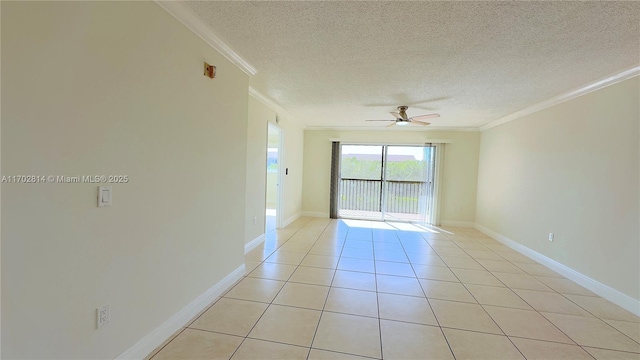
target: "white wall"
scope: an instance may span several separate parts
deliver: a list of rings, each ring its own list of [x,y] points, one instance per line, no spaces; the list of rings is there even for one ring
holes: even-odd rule
[[[245,219],[246,223],[245,236],[245,244],[263,234],[265,229],[266,169],[268,123],[276,124],[276,111],[253,96],[249,96],[249,108],[248,113],[249,119],[247,149],[246,209]],[[303,131],[301,126],[295,121],[279,114],[280,121],[277,125],[282,131],[284,137],[283,162],[280,166],[282,171],[289,167],[289,175],[283,175],[282,189],[283,193],[282,216],[284,220],[290,219],[300,214],[302,201],[302,167]],[[258,218],[257,224],[253,226],[253,216]]]
[[[639,176],[639,77],[631,79],[538,112],[482,133],[478,184],[477,223],[636,299],[640,299]],[[549,231],[555,233],[555,239],[552,243],[547,240]]]
[[[248,116],[249,120],[248,125],[247,153],[246,168],[247,173],[246,184],[246,205],[245,222],[246,226],[244,239],[246,244],[263,234],[265,229],[265,215],[266,169],[267,147],[267,135],[268,123],[271,119],[275,119],[276,113],[267,106],[253,97],[249,95],[248,104]],[[253,217],[257,218],[257,223],[253,224]]]
[[[445,145],[444,181],[442,192],[441,220],[444,224],[449,223],[473,223],[475,216],[476,189],[479,145],[480,134],[476,132],[453,132],[435,131],[431,132],[415,131],[349,131],[327,130],[306,130],[305,134],[304,147],[304,174],[303,211],[328,216],[329,209],[331,147],[330,139],[339,138],[345,143],[352,142],[359,142],[420,144],[427,142],[431,139],[449,140],[452,142]]]
[[[247,140],[248,76],[212,49],[152,2],[2,2],[2,175],[32,174],[41,175],[128,174],[127,184],[113,184],[113,205],[108,208],[96,208],[96,184],[2,184],[2,358],[114,358],[242,264],[245,223],[245,188]],[[96,308],[104,304],[111,305],[111,323],[100,330],[95,329]],[[214,81],[202,75],[203,60],[218,66],[218,76]]]
[[[299,217],[302,211],[303,177],[303,169],[304,161],[303,152],[305,148],[305,138],[303,129],[297,121],[281,115],[279,125],[283,129],[284,143],[284,161],[281,169],[288,169],[288,175],[283,174],[283,199],[282,212],[283,226]]]

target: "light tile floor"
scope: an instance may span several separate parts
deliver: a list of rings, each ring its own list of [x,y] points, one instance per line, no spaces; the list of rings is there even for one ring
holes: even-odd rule
[[[640,319],[569,280],[473,229],[463,228],[442,228],[363,221],[301,218],[285,229],[276,230],[267,234],[265,243],[246,255],[247,275],[209,308],[152,355],[153,360],[170,359],[547,359],[640,359]]]

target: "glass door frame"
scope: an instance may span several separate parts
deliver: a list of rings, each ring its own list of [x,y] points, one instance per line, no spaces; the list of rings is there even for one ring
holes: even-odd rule
[[[427,214],[427,210],[433,212],[435,207],[435,195],[436,153],[437,147],[433,144],[402,144],[354,143],[340,143],[340,159],[342,163],[343,155],[343,146],[377,146],[381,147],[381,157],[380,176],[379,180],[375,179],[365,179],[380,182],[380,218],[374,218],[353,216],[352,218],[385,221],[412,222],[427,223],[432,217],[431,213]],[[425,169],[424,180],[419,182],[425,182],[424,194],[418,197],[418,214],[420,218],[416,220],[408,219],[388,219],[387,212],[389,194],[388,165],[388,155],[390,147],[417,147],[422,149],[423,153],[423,160],[428,164]],[[338,200],[338,218],[345,218],[343,210]],[[343,178],[342,173],[343,164],[341,163],[340,168],[339,182],[346,180],[355,180],[350,178]],[[338,197],[343,197],[342,186],[338,186]],[[429,158],[426,157],[426,148],[429,148]],[[424,202],[424,206],[420,205]],[[419,193],[423,191],[419,190]]]
[[[385,217],[387,204],[387,183],[386,178],[387,166],[387,151],[388,145],[382,145],[382,153],[381,176],[381,184],[380,188],[381,194],[380,192],[381,202],[381,221],[385,221]]]
[[[283,204],[283,175],[282,166],[284,166],[284,130],[277,125],[269,122],[267,124],[267,139],[266,143],[267,159],[267,164],[265,177],[265,233],[274,229],[269,229],[268,218],[266,211],[269,210],[267,198],[268,196],[270,182],[268,180],[269,175],[268,166],[268,152],[271,144],[269,138],[270,133],[277,134],[277,164],[275,190],[275,209],[276,213],[275,218],[275,229],[282,228],[283,220],[282,212]]]

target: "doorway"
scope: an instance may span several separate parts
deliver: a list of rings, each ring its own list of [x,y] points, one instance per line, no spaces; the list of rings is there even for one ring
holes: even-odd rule
[[[266,201],[265,224],[265,233],[272,231],[279,227],[281,222],[281,174],[282,154],[282,130],[269,122],[267,137],[267,151],[266,174]]]
[[[338,216],[344,218],[354,218],[387,221],[425,222],[432,217],[434,198],[435,147],[430,145],[355,145],[341,144],[338,208]]]

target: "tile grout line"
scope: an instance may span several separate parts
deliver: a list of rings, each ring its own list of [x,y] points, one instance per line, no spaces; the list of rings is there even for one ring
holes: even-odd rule
[[[317,332],[319,328],[322,317],[325,311],[326,304],[328,300],[329,295],[331,292],[332,285],[337,271],[337,267],[339,263],[341,256],[342,252],[344,249],[344,241],[338,259],[338,263],[336,263],[336,269],[333,269],[333,274],[330,285],[329,284],[329,289],[325,298],[318,322],[310,343],[309,348],[306,359],[308,360],[310,356],[313,346]],[[323,231],[324,234],[325,229],[333,222],[332,218]],[[347,230],[347,234],[345,236],[345,240],[348,235],[349,230]],[[323,234],[321,232],[321,234],[319,237]]]
[[[561,333],[576,344],[577,346],[578,344],[575,339],[574,339],[557,326],[556,324],[552,322],[543,315],[532,305],[516,292],[509,286],[502,281],[502,280],[498,279],[501,283],[505,285],[509,290],[519,298],[526,304],[530,306],[537,314],[541,316],[555,328]],[[480,304],[479,300],[478,303],[482,308],[496,324],[499,328],[500,327],[495,320],[491,314],[486,310],[484,306],[486,304]],[[512,264],[512,265],[517,267],[521,270],[523,271],[529,276],[533,277],[534,276],[528,273],[524,269],[520,269],[518,266],[508,259],[503,257],[507,263]],[[522,353],[520,350],[513,341],[512,342],[510,337],[509,339],[514,346]],[[480,264],[483,268],[491,273],[484,265]],[[510,336],[506,334],[502,328],[500,328],[504,334],[508,337]],[[467,290],[470,294],[471,293],[468,288]],[[496,255],[500,256],[500,253]],[[538,339],[532,339],[535,340],[540,340]],[[556,290],[552,289],[550,289],[554,291]],[[498,306],[496,305],[491,305],[494,306]],[[496,252],[492,250],[494,253]],[[534,291],[536,290],[532,290],[530,291]]]
[[[443,260],[441,255],[433,247],[424,236],[420,236],[426,244],[445,265],[442,267],[448,269],[463,287],[483,310],[491,318],[494,323],[503,334],[498,336],[506,336],[514,347],[524,356],[522,352],[514,343],[511,338],[518,339],[518,338],[547,343],[560,344],[571,346],[576,346],[586,352],[589,356],[594,357],[586,348],[601,349],[611,351],[617,351],[632,354],[638,354],[638,352],[627,350],[620,350],[597,346],[580,345],[563,331],[554,323],[545,317],[539,310],[535,308],[514,291],[515,288],[510,287],[500,279],[491,271],[468,252],[475,249],[468,249],[460,246],[457,241],[449,236],[459,236],[463,235],[473,241],[469,244],[476,244],[482,246],[492,253],[504,259],[500,261],[511,265],[522,271],[524,275],[528,276],[540,282],[536,277],[550,277],[542,275],[534,275],[519,266],[520,262],[515,262],[500,255],[500,253],[492,248],[485,246],[485,244],[477,240],[471,235],[461,230],[461,234],[452,233],[448,236],[445,232],[442,233],[446,240],[459,249],[469,258],[479,264],[484,270],[461,268],[456,267],[452,268]],[[291,280],[294,274],[303,266],[302,263],[311,253],[311,248],[317,244],[320,239],[326,232],[330,225],[337,221],[331,220],[325,224],[319,235],[315,236],[316,238],[310,248],[305,251],[302,259],[295,267],[292,273],[283,281],[283,285],[279,289],[269,303],[251,300],[231,298],[230,299],[254,302],[268,305],[253,325],[245,337],[241,336],[191,327],[193,323],[203,316],[206,312],[223,298],[227,298],[227,294],[231,291],[243,280],[244,280],[260,266],[266,263],[268,258],[278,251],[286,251],[281,248],[288,243],[292,244],[290,241],[310,224],[313,223],[313,220],[308,220],[290,235],[265,258],[261,260],[255,268],[235,283],[224,293],[217,298],[209,305],[197,315],[186,325],[178,332],[171,337],[163,346],[159,348],[151,355],[147,359],[151,360],[159,354],[168,346],[188,329],[206,332],[222,334],[242,338],[242,340],[231,355],[232,358],[244,343],[246,339],[255,339],[248,336],[263,317],[270,306],[275,305],[287,307],[307,309],[307,308],[290,305],[275,304],[274,301],[288,284],[296,284],[299,283]],[[533,311],[550,323],[559,331],[569,339],[575,344],[569,344],[557,341],[536,339],[524,336],[508,336],[500,326],[486,309],[487,306],[510,309],[516,309],[526,311]],[[475,285],[491,287],[498,287],[503,288],[502,286],[482,284],[474,284],[470,282],[465,282],[461,281],[460,276],[453,271],[453,269],[458,269],[474,271],[485,271],[489,273],[508,289],[532,309],[522,309],[501,305],[480,304],[475,295],[469,291],[468,285]],[[485,332],[472,330],[460,329],[453,327],[442,327],[430,303],[420,278],[418,276],[415,266],[417,265],[408,256],[406,245],[401,239],[398,233],[404,230],[396,229],[392,232],[398,239],[404,254],[407,258],[408,264],[412,269],[414,276],[408,276],[392,274],[383,274],[386,276],[391,276],[403,278],[413,278],[417,280],[424,296],[431,309],[431,312],[451,352],[455,358],[453,351],[448,339],[444,334],[443,329],[455,329],[469,332],[491,334]],[[331,313],[335,313],[373,318],[374,317],[346,313],[334,312],[325,310],[331,289],[342,287],[333,286],[340,262],[343,258],[343,253],[346,247],[349,231],[348,229],[346,234],[342,240],[340,253],[337,257],[338,261],[333,269],[333,275],[329,284],[329,291],[327,292],[316,328],[307,352],[308,359],[313,348],[313,343],[317,334],[322,317],[325,312]],[[388,293],[378,291],[378,275],[383,275],[378,273],[375,246],[376,243],[385,244],[390,244],[393,242],[388,242],[381,238],[384,241],[375,241],[373,236],[375,232],[369,225],[368,231],[371,232],[371,239],[373,255],[373,263],[375,286],[375,291],[361,290],[376,293],[377,311],[377,315],[379,331],[381,358],[384,356],[383,350],[384,350],[382,335],[381,316],[380,310],[379,295]],[[552,291],[544,291],[533,289],[516,289],[523,290],[553,294],[558,294],[563,298],[592,316],[591,317],[576,315],[580,317],[597,319],[605,323],[617,333],[621,334],[628,338],[635,343],[639,342],[610,324],[603,318],[597,316],[565,295],[574,294],[565,294],[555,289],[550,287],[543,283],[546,286]],[[276,341],[259,339],[254,340],[288,345],[305,348],[304,346]],[[409,321],[397,320],[392,320],[401,323],[430,326],[426,324],[414,323]],[[571,314],[553,311],[549,311],[549,313],[571,316]],[[371,274],[364,271],[350,270],[340,270],[342,271]],[[389,292],[389,294],[412,297],[422,297],[402,294],[398,294],[394,292]],[[462,301],[443,299],[438,299],[444,301],[452,302],[467,303]],[[384,247],[384,245],[380,245],[380,251],[392,251]],[[429,280],[456,283],[453,281],[442,280],[436,279],[427,279]],[[326,351],[351,355],[356,354],[344,353],[339,351],[327,350]],[[280,265],[289,265],[291,264],[275,263],[268,262],[269,264]],[[465,258],[461,256],[451,255],[446,257],[459,258]],[[392,263],[405,264],[404,262],[398,261],[389,261]],[[268,278],[258,278],[256,279],[275,280]],[[313,285],[318,284],[303,283],[300,284]],[[506,272],[507,274],[522,275],[515,273],[510,273]],[[361,289],[344,288],[352,290],[359,290]],[[638,323],[634,321],[627,321],[631,323]],[[304,234],[305,238],[310,235]],[[524,265],[529,264],[524,261]],[[533,264],[542,265],[537,263],[531,263]],[[494,241],[492,238],[486,238]],[[558,279],[564,279],[562,276]],[[595,295],[594,298],[600,298]],[[448,249],[445,245],[444,249]],[[318,309],[308,309],[310,310],[316,310]],[[464,241],[460,240],[461,244]],[[379,260],[382,261],[387,261],[389,260]],[[609,320],[616,320],[614,319],[606,319]],[[290,251],[297,253],[297,251]]]
[[[251,333],[262,317],[266,312],[272,305],[281,306],[286,306],[284,305],[280,305],[272,303],[278,296],[280,294],[291,278],[299,268],[301,263],[308,254],[309,249],[304,255],[304,256],[296,266],[294,270],[284,282],[283,286],[277,292],[261,316],[256,322],[252,328],[247,335],[247,338],[249,338],[249,334]],[[278,248],[280,248],[290,241],[304,226],[299,229],[290,237]],[[328,225],[327,223],[323,229],[323,230],[318,236],[314,242],[314,245],[320,236],[324,231]],[[260,340],[272,342],[277,342],[277,341],[261,339],[255,339]],[[283,343],[288,345],[301,346],[299,345],[291,344]],[[310,223],[311,219],[305,223],[307,224]],[[311,348],[311,343],[309,346],[309,353]],[[286,307],[291,307],[290,305]]]
[[[457,274],[449,268],[449,269],[460,282],[465,289],[474,299],[481,308],[493,322],[503,334],[509,341],[516,350],[521,354],[524,359],[526,359],[526,357],[518,347],[513,342],[507,335],[500,325],[491,316],[486,310],[483,306],[473,294],[461,280]],[[489,270],[470,256],[470,258],[481,266],[485,271]],[[465,254],[469,255],[463,248],[462,250]],[[502,336],[501,334],[497,336]]]
[[[509,338],[505,332],[495,320],[486,310],[473,293],[467,288],[466,284],[461,281],[459,277],[455,272],[451,271],[454,275],[460,282],[465,289],[474,299],[480,307],[484,312],[491,320],[503,334],[517,351],[522,355],[523,359],[526,359],[526,357],[513,341]],[[487,271],[488,271],[483,265],[474,260],[477,263]],[[509,290],[514,293],[511,289]],[[498,335],[501,336],[503,335]]]
[[[376,262],[375,253],[375,248],[374,250],[374,257],[373,261],[374,265],[376,280],[376,295],[380,294],[379,293],[377,289],[377,270],[375,267]],[[465,284],[460,280],[458,276],[454,273],[454,275],[458,280],[458,282],[464,286],[467,291],[468,291],[468,289]],[[471,255],[467,253],[465,249],[458,246],[462,251],[475,261],[476,259],[471,256]],[[510,260],[505,258],[504,262],[506,262],[517,267],[518,269],[519,267],[514,263]],[[504,283],[504,282],[499,279],[496,279],[501,283],[505,285],[505,287],[513,292],[513,289],[505,284]],[[415,270],[413,262],[409,261],[409,264],[412,268],[415,275]],[[404,253],[406,254],[407,253],[403,243],[400,240],[400,244],[403,248]],[[485,247],[489,251],[499,256],[493,249]],[[484,271],[491,273],[485,266],[481,264],[479,265],[483,267]],[[511,308],[513,307],[495,305],[491,305],[493,306],[505,308]],[[554,291],[553,292],[553,293],[557,293],[563,296],[564,298],[564,294],[560,293],[554,289],[550,289]],[[522,338],[540,341],[545,341],[545,340],[526,338],[528,337],[524,337]],[[517,294],[515,294],[519,297],[526,303],[530,306],[530,304],[529,304]],[[525,269],[525,274],[529,276],[533,276],[532,275],[526,272],[526,270]],[[447,265],[445,266],[451,271],[452,268]],[[482,304],[480,304],[484,311],[486,312],[486,310]],[[594,315],[594,318],[596,318],[600,320],[604,320],[600,318]],[[344,242],[343,245],[342,249],[346,248],[345,247],[346,242]],[[532,307],[533,311],[539,313],[536,309]],[[496,324],[500,330],[504,332],[497,323]],[[380,316],[379,313],[379,302],[378,305],[378,317]],[[435,250],[436,255],[440,258],[440,253],[439,255]],[[399,276],[403,277],[400,275],[389,275],[392,276]],[[441,299],[447,301],[451,301],[453,300]],[[473,294],[470,295],[477,301],[473,295]],[[473,270],[477,271],[479,270],[471,269],[467,269],[469,270]],[[620,331],[614,328],[617,332],[621,332]],[[341,255],[338,260],[342,259]],[[478,243],[475,239],[471,239],[477,242],[475,243]],[[420,279],[417,277],[417,273],[415,278]],[[436,321],[439,323],[436,316]],[[609,324],[607,324],[611,327],[614,327]],[[353,271],[351,270],[344,270],[347,271]],[[585,309],[588,313],[592,314]],[[564,334],[565,333],[558,329],[560,331]],[[450,239],[449,239],[449,241],[454,241]],[[427,245],[431,245],[428,243],[427,241]],[[552,341],[546,341],[549,342],[554,342]],[[334,278],[335,276],[335,271],[334,273]],[[570,301],[572,300],[568,299],[566,299]],[[493,318],[489,315],[492,319],[493,321]],[[507,335],[505,333],[505,336],[509,336]],[[480,245],[485,246],[481,244],[480,242]],[[332,283],[333,285],[333,280],[332,279]],[[331,285],[332,288],[334,286],[332,285]],[[490,285],[485,285],[488,286],[492,286]],[[397,261],[393,261],[391,262],[395,262]],[[338,270],[336,267],[336,271]],[[484,284],[480,284],[478,285],[482,285]],[[424,290],[423,288],[423,292],[424,294]],[[581,308],[580,306],[575,304]],[[552,323],[554,326],[556,325]],[[463,330],[465,329],[461,329],[459,330]],[[567,336],[567,337],[571,339],[571,338]],[[636,340],[630,339],[634,341]],[[397,262],[400,263],[402,262]],[[357,272],[359,271],[354,271]],[[367,272],[362,272],[365,273]],[[531,290],[534,291],[536,290]],[[425,296],[426,298],[426,293]],[[428,297],[427,300],[428,302]],[[518,308],[513,308],[516,309]],[[434,316],[435,318],[435,313]],[[495,319],[494,322],[495,324]],[[411,322],[406,322],[409,323]],[[466,330],[469,331],[471,330]]]
[[[576,346],[581,346],[571,337],[563,331],[554,323],[550,321],[534,307],[517,293],[512,290],[514,289],[503,282],[503,281],[496,277],[498,281],[505,285],[507,289],[508,289],[519,298],[533,309],[534,312],[541,316],[552,325],[561,333],[573,341]],[[501,257],[505,259],[505,263],[506,262],[514,266],[522,271],[527,275],[535,279],[534,275],[528,272],[524,269],[518,266],[519,262],[515,262],[509,259],[502,256],[492,249],[487,247],[490,251]],[[555,293],[570,301],[596,318],[606,323],[605,321],[581,306],[565,296],[561,293],[554,289],[549,287],[553,291],[549,293]],[[506,306],[484,304],[478,303],[492,319],[504,333],[502,329],[488,312],[485,308],[485,305],[497,307],[507,308],[512,308]],[[627,335],[616,329],[608,323],[606,324],[613,328],[618,332],[623,334],[632,340],[636,341]],[[543,340],[524,337],[519,337],[522,338],[540,341],[552,342],[554,341]],[[480,264],[485,270],[492,274],[484,265]],[[460,281],[467,290],[475,298],[462,281]],[[475,260],[471,255],[467,253],[465,249],[461,248],[468,255]],[[532,289],[522,289],[520,290],[537,291]],[[563,315],[571,315],[569,314],[557,313]],[[536,262],[532,264],[542,265]],[[520,309],[521,310],[525,310],[532,311],[527,309]],[[505,333],[506,336],[510,338],[510,336]],[[518,347],[514,344],[519,351],[520,351]],[[453,274],[459,278],[455,273]],[[537,276],[543,276],[542,274]],[[537,292],[543,292],[542,290]],[[519,308],[513,308],[511,309],[517,309]],[[557,312],[550,312],[555,313]]]
[[[380,311],[378,284],[378,276],[376,260],[376,254],[375,245],[373,242],[373,231],[371,232],[372,238],[373,264],[374,268],[375,291],[376,297],[376,303],[378,318],[379,342],[380,340],[380,358],[384,360],[384,347],[382,333],[382,329]],[[395,230],[394,233],[395,235]]]
[[[285,285],[283,284],[269,304],[258,318],[251,328],[249,330],[241,342],[236,348],[229,358],[229,359],[233,358],[233,357],[249,337],[249,335],[251,332],[262,318],[268,309],[272,304],[273,301],[277,296]],[[272,252],[270,256],[274,254],[280,248],[292,238],[302,227],[295,231],[279,246]],[[261,262],[259,266],[266,262],[267,257]],[[247,278],[248,274],[243,277],[243,280]],[[277,232],[277,228],[271,231]]]
[[[409,261],[409,264],[413,270],[419,285],[430,309],[432,314],[433,315],[441,334],[445,340],[450,351],[450,352],[455,360],[456,356],[453,350],[449,341],[444,333],[443,329],[432,307],[420,279],[415,271],[414,265],[411,261],[403,244],[399,237],[400,244],[404,251],[405,255]],[[425,242],[428,247],[433,251],[440,260],[444,262],[440,256],[426,239],[421,235],[421,237]],[[446,267],[451,271],[447,264],[445,263]]]
[[[159,353],[163,350],[171,343],[181,334],[188,328],[184,327],[175,334],[171,336],[173,337],[158,349],[152,353],[149,357],[145,357],[145,359],[153,360]]]
[[[457,358],[449,341],[449,340],[445,334],[442,326],[432,307],[423,285],[418,279],[418,282],[427,301],[431,309],[431,311],[437,323],[441,333],[447,344],[452,355],[454,359],[458,359]],[[434,251],[440,260],[444,262],[440,256],[426,239],[423,237],[428,246]],[[449,271],[453,273],[445,262],[446,267]],[[413,269],[413,263],[412,266]]]
[[[545,317],[534,307],[530,304],[517,293],[513,289],[498,278],[494,274],[494,277],[504,285],[508,289],[525,303],[533,309],[537,314],[541,316],[547,321],[553,325],[557,330],[577,345],[577,342],[571,337],[563,331],[555,324],[550,321]],[[467,291],[471,294],[485,312],[500,329],[519,352],[524,356],[522,352],[506,333],[499,325],[494,318],[486,309],[484,305],[489,305],[487,304],[481,304],[475,297],[472,292],[468,290],[467,286],[463,282],[463,285]],[[497,255],[505,259],[505,261],[517,267],[518,266],[514,264],[508,259],[503,257],[499,254],[492,250],[493,249],[487,248],[491,251]],[[493,275],[485,266],[479,263],[486,271]],[[464,250],[466,249],[462,249],[466,254],[473,258],[473,257]],[[459,278],[454,272],[454,274],[459,280]],[[531,275],[527,273],[530,277]]]
[[[610,324],[606,321],[604,320],[623,321],[625,320],[605,319],[600,317],[594,314],[590,311],[572,300],[568,298],[563,294],[559,293],[561,296],[582,309],[592,315],[597,319],[604,323],[612,329],[622,334],[631,340],[639,344],[640,344],[640,342],[639,342],[632,338],[628,335],[619,330]],[[635,323],[639,326],[640,326],[640,322],[633,322]]]

